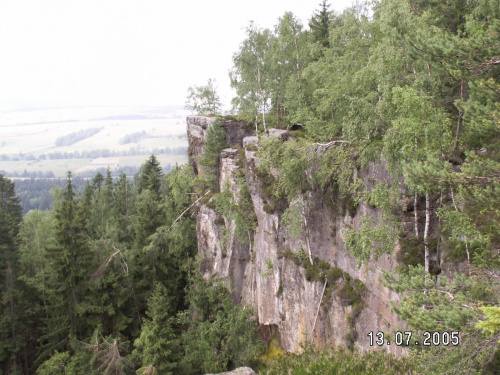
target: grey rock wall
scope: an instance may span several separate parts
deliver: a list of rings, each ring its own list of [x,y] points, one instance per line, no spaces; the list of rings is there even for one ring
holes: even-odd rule
[[[232,148],[224,150],[221,155],[220,186],[226,185],[238,200],[239,189],[234,174],[240,168],[245,168],[246,178],[258,224],[250,244],[242,244],[234,236],[234,225],[208,205],[201,206],[197,219],[198,248],[203,257],[201,271],[205,277],[215,275],[227,278],[232,288],[234,301],[253,308],[258,322],[263,327],[277,327],[278,338],[284,351],[300,352],[302,342],[311,341],[320,346],[327,346],[351,344],[362,350],[371,350],[367,334],[371,331],[388,331],[399,328],[402,324],[391,310],[391,302],[399,298],[380,283],[382,270],[392,271],[395,267],[398,248],[390,255],[386,254],[357,269],[355,259],[344,246],[345,230],[348,226],[359,228],[361,219],[365,214],[377,219],[382,213],[361,203],[352,217],[345,209],[325,204],[327,200],[320,192],[312,191],[306,194],[308,232],[302,234],[297,240],[292,238],[283,227],[279,214],[265,212],[261,185],[253,167],[259,163],[252,146],[249,150]],[[360,279],[368,290],[363,298],[365,306],[355,321],[356,339],[346,337],[353,331],[348,322],[348,317],[353,307],[342,304],[335,291],[341,287],[342,279],[329,298],[325,298],[318,311],[324,284],[317,281],[307,281],[304,268],[282,254],[288,249],[295,252],[310,247],[313,256],[341,269],[349,274],[352,279]],[[190,145],[190,157],[194,166],[203,146],[203,138],[211,120],[198,117],[188,117],[187,126]],[[366,170],[352,172],[367,183],[377,180],[385,182],[390,176],[382,164],[373,164]],[[258,144],[258,139],[247,135],[246,127],[238,131],[235,124],[231,130],[233,144],[240,145]],[[288,136],[281,131],[270,131],[268,136],[278,136],[286,141]],[[245,166],[237,166],[238,152],[244,152]],[[394,345],[383,347],[391,353],[402,352],[400,348]]]

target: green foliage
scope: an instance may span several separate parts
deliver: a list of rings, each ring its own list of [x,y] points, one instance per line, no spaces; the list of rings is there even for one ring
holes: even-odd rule
[[[160,197],[161,182],[161,178],[163,173],[162,169],[157,159],[154,155],[150,155],[152,156],[141,166],[141,170],[139,176],[138,188],[138,192],[140,193],[145,190],[148,190],[157,197]]]
[[[359,182],[353,180],[354,173],[358,166],[356,151],[343,146],[331,147],[318,158],[317,166],[313,174],[313,178],[314,182],[324,189],[328,187],[334,187],[342,199],[354,195],[359,187]]]
[[[320,3],[321,9],[315,12],[309,23],[310,28],[311,32],[314,42],[319,43],[323,47],[328,48],[330,43],[329,42],[329,32],[331,21],[331,14],[328,9],[330,5],[324,0]]]
[[[479,373],[489,367],[495,359],[495,353],[498,347],[498,335],[486,339],[482,338],[478,330],[482,325],[477,326],[480,315],[478,307],[484,303],[493,304],[498,304],[498,285],[481,272],[471,276],[456,274],[454,280],[449,280],[445,277],[434,278],[425,272],[424,267],[420,265],[416,267],[409,266],[407,270],[401,270],[397,277],[384,272],[384,284],[392,290],[401,294],[401,300],[393,305],[394,310],[417,334],[419,342],[423,338],[419,335],[424,331],[431,332],[460,332],[460,342],[458,346],[442,346],[419,352],[418,363],[422,372],[428,373],[451,374],[462,374]]]
[[[67,369],[68,365],[70,361],[70,354],[67,352],[58,353],[57,350],[52,357],[46,361],[37,369],[36,374],[39,375],[64,375],[68,374]]]
[[[261,187],[261,195],[264,199],[264,211],[271,214],[275,213],[279,213],[283,212],[286,208],[288,203],[286,198],[281,194],[277,194],[276,188],[277,184],[276,180],[272,174],[268,169],[263,166],[259,165],[255,173],[259,179]]]
[[[89,291],[89,283],[91,268],[93,264],[93,258],[84,234],[81,221],[77,215],[77,203],[75,199],[71,177],[71,173],[68,173],[68,180],[61,204],[55,215],[57,219],[55,237],[57,242],[55,247],[48,250],[47,257],[52,265],[53,275],[49,282],[49,301],[47,322],[44,328],[44,334],[41,339],[44,344],[45,354],[57,348],[67,348],[69,344],[69,337],[83,337],[89,333],[88,320],[86,319],[93,309],[84,298]]]
[[[424,265],[424,243],[419,239],[413,236],[410,236],[405,238],[400,239],[400,250],[398,254],[398,261],[405,267],[411,266],[415,267],[418,265]]]
[[[183,370],[189,373],[193,372],[202,373],[227,371],[236,367],[247,365],[252,365],[257,355],[264,350],[262,343],[256,339],[253,333],[255,323],[251,320],[252,314],[251,310],[238,305],[234,306],[229,291],[221,281],[203,280],[200,275],[195,275],[189,294],[191,312],[180,316],[181,322],[189,327],[182,337],[185,353],[182,363]]]
[[[213,192],[219,191],[219,176],[220,154],[221,151],[229,146],[229,145],[226,139],[226,130],[223,128],[219,119],[215,119],[207,131],[207,135],[205,141],[205,147],[199,158],[199,163],[203,168],[203,172],[202,176],[207,180],[208,185]]]
[[[444,2],[413,0],[385,0],[371,4],[361,3],[332,18],[325,0],[311,19],[309,31],[290,13],[285,13],[273,30],[261,30],[251,24],[235,58],[231,78],[240,115],[258,126],[299,127],[304,131],[292,131],[293,140],[284,142],[276,138],[262,138],[257,156],[263,159],[255,172],[260,180],[265,212],[282,215],[290,236],[299,238],[307,206],[304,202],[305,191],[321,188],[323,194],[353,217],[360,201],[383,212],[379,219],[362,218],[359,229],[346,228],[345,243],[360,264],[392,250],[399,233],[400,191],[423,194],[439,193],[438,227],[430,228],[440,243],[430,242],[447,260],[466,261],[467,275],[452,273],[451,278],[426,274],[421,266],[422,240],[406,236],[401,241],[400,261],[405,264],[396,275],[386,275],[386,286],[401,295],[394,309],[413,331],[461,331],[461,345],[453,348],[443,346],[415,351],[419,372],[432,374],[493,373],[498,369],[498,286],[489,272],[500,268],[500,192],[498,159],[500,102],[498,51],[500,9],[498,2],[489,0]],[[77,341],[88,342],[97,327],[104,335],[97,341],[103,350],[94,359],[103,372],[127,372],[117,364],[127,362],[117,349],[120,342],[136,342],[143,374],[220,371],[253,361],[257,352],[250,311],[232,304],[229,291],[219,282],[192,281],[186,302],[186,286],[197,248],[195,226],[190,210],[180,217],[194,200],[193,174],[186,168],[175,169],[168,177],[163,176],[158,161],[152,155],[132,184],[122,175],[115,184],[109,175],[97,174],[79,198],[70,178],[64,190],[54,190],[56,197],[51,213],[32,212],[22,220],[12,183],[0,175],[0,296],[0,370],[4,373],[32,373],[38,366],[38,374],[90,374],[91,352],[81,349]],[[266,370],[270,373],[412,373],[414,365],[377,352],[364,355],[355,352],[333,351],[319,352],[307,347],[303,355],[286,357]],[[331,301],[334,290],[348,311],[348,344],[356,341],[355,322],[362,310],[364,287],[339,269],[317,259],[312,266],[306,253],[286,250],[283,255],[304,268],[308,281],[329,282],[324,301]],[[256,222],[245,175],[238,174],[239,197],[222,191],[212,202],[234,226],[237,238],[249,242]],[[205,186],[218,193],[220,151],[228,146],[224,130],[217,119],[208,130],[207,144],[200,160]],[[394,188],[380,184],[365,192],[357,172],[360,166],[371,168],[370,161],[384,161],[400,186]],[[207,86],[190,88],[192,109],[216,113],[220,103],[210,79]],[[240,150],[238,165],[249,169]],[[342,140],[327,147],[317,144]]]
[[[268,258],[266,258],[265,261],[265,268],[264,272],[262,272],[261,276],[265,278],[273,274],[274,266],[272,260]]]
[[[67,135],[56,138],[55,142],[55,146],[58,147],[65,146],[69,146],[80,141],[91,137],[100,132],[104,128],[90,128],[82,130]]]
[[[391,214],[393,215],[401,209],[402,205],[401,198],[401,194],[398,186],[387,186],[380,182],[381,181],[376,181],[375,185],[372,188],[368,194],[368,198],[367,200],[370,206],[378,208],[385,214],[385,217],[389,217]]]
[[[413,328],[424,331],[445,330],[458,330],[465,331],[470,330],[478,313],[473,307],[480,300],[498,298],[494,293],[495,287],[484,285],[484,281],[476,277],[468,277],[464,275],[457,275],[453,282],[442,276],[436,280],[425,273],[424,268],[420,265],[416,267],[409,266],[407,271],[401,271],[398,278],[384,273],[385,283],[390,289],[402,294],[402,299],[399,306],[394,306],[395,311]],[[486,293],[477,295],[477,291],[482,289]]]
[[[233,55],[234,67],[230,73],[231,82],[231,86],[236,89],[237,97],[233,99],[233,106],[238,109],[238,114],[244,118],[253,121],[257,128],[261,118],[265,132],[266,128],[266,113],[270,107],[271,92],[273,84],[274,72],[270,67],[273,57],[273,44],[275,37],[268,29],[262,30],[258,28],[251,22],[246,30],[248,37],[240,46],[239,51]]]
[[[233,201],[233,195],[226,184],[222,189],[222,191],[214,196],[213,199],[217,212],[227,217],[229,217],[231,213],[232,209]]]
[[[412,360],[408,358],[402,359],[397,359],[394,355],[387,354],[382,351],[373,351],[363,354],[357,351],[347,351],[343,348],[335,349],[326,349],[320,350],[311,346],[305,346],[304,351],[298,355],[289,354],[285,356],[280,360],[276,360],[266,368],[262,369],[261,373],[266,375],[297,374],[347,374],[351,375],[376,374],[417,374]]]
[[[344,273],[340,268],[336,267],[331,267],[326,277],[327,277],[328,283],[330,286],[335,285],[336,282],[342,277],[344,277]]]
[[[221,109],[222,105],[220,98],[216,91],[215,80],[209,79],[205,86],[196,86],[188,88],[188,95],[186,101],[186,107],[194,111],[200,115],[216,115],[220,114]]]
[[[257,166],[262,173],[267,173],[271,169],[277,169],[278,173],[278,177],[276,182],[274,195],[277,197],[283,196],[290,202],[299,195],[310,189],[310,184],[307,180],[306,171],[309,165],[309,144],[304,140],[294,140],[283,142],[279,139],[273,137],[261,140],[258,156],[264,158],[264,162]]]
[[[500,331],[500,307],[496,306],[490,307],[482,307],[480,308],[483,312],[487,320],[483,321],[479,321],[476,325],[476,328],[480,328],[483,332],[492,336],[497,335]],[[500,338],[499,341],[500,344]]]
[[[366,294],[367,290],[364,284],[359,280],[350,279],[344,283],[337,293],[337,297],[338,296],[342,304],[346,306],[353,305],[362,305],[363,303],[362,296]]]
[[[180,344],[178,335],[175,330],[176,322],[171,310],[169,312],[170,300],[166,288],[161,284],[156,284],[156,288],[148,302],[148,315],[150,319],[144,321],[142,328],[140,337],[134,343],[135,348],[134,355],[139,357],[142,364],[142,368],[146,368],[152,366],[163,374],[172,374],[180,358]]]
[[[373,255],[377,259],[382,253],[391,253],[395,246],[398,235],[398,228],[393,227],[392,225],[382,224],[375,225],[372,218],[369,216],[365,216],[361,218],[361,224],[359,229],[350,228],[346,228],[345,233],[345,246],[357,259],[359,268],[364,263],[369,261]]]
[[[249,243],[252,239],[257,220],[249,190],[244,174],[240,174],[236,178],[239,189],[238,196],[235,198],[229,190],[227,185],[225,185],[220,193],[216,194],[213,198],[215,205],[215,209],[225,217],[234,222],[234,236],[242,243]]]
[[[292,204],[284,211],[282,218],[282,225],[286,227],[288,233],[291,238],[298,239],[303,232],[303,225],[304,221],[303,212],[302,208],[300,204]]]

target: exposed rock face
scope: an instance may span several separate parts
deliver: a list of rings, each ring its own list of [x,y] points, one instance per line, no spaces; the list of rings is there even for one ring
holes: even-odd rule
[[[204,145],[203,141],[207,135],[208,128],[212,125],[216,118],[215,117],[195,116],[189,116],[187,120],[187,132],[189,145],[188,149],[188,153],[190,157],[190,163],[193,167],[196,173],[198,173],[199,167],[196,156],[202,153]],[[253,129],[244,122],[235,120],[226,119],[221,121],[222,126],[226,131],[227,139],[231,147],[241,147],[243,138],[253,134]]]
[[[308,340],[322,346],[353,344],[362,350],[372,350],[367,334],[371,332],[388,331],[403,326],[391,309],[391,301],[399,298],[382,285],[380,279],[383,270],[392,271],[396,265],[397,248],[391,255],[386,254],[358,269],[355,259],[344,246],[346,227],[359,228],[361,219],[365,214],[377,219],[382,214],[377,210],[361,203],[353,213],[339,205],[335,207],[326,203],[329,199],[317,191],[310,191],[305,195],[306,208],[305,213],[308,230],[297,239],[292,238],[283,226],[280,214],[266,212],[261,183],[255,172],[255,166],[260,162],[255,156],[259,138],[247,135],[247,130],[236,130],[236,125],[225,127],[232,143],[241,146],[256,145],[245,149],[227,148],[221,153],[220,186],[226,185],[238,201],[239,189],[235,174],[238,169],[245,168],[246,179],[258,224],[253,235],[253,240],[243,244],[234,236],[234,223],[223,217],[209,206],[201,206],[197,219],[198,248],[204,259],[201,265],[201,271],[206,278],[214,274],[230,279],[235,301],[253,308],[259,324],[279,333],[278,339],[285,351],[300,352],[302,343]],[[337,292],[345,281],[339,280],[330,296],[325,296],[320,307],[324,283],[317,281],[306,281],[305,268],[284,255],[287,250],[296,253],[300,250],[309,248],[315,257],[341,269],[349,274],[352,280],[360,279],[368,290],[363,296],[364,307],[353,321],[351,313],[354,307],[341,302]],[[190,157],[194,166],[202,149],[206,128],[212,119],[188,117],[187,122],[190,145]],[[352,172],[368,184],[376,180],[384,182],[391,177],[381,164],[373,164],[366,170]],[[287,131],[270,130],[268,135],[288,139]],[[396,345],[385,345],[385,349],[394,353],[401,351]],[[244,166],[237,166],[240,151],[244,153]]]
[[[206,374],[209,375],[256,375],[256,374],[251,368],[247,367],[241,367],[232,371],[220,373],[218,374]]]

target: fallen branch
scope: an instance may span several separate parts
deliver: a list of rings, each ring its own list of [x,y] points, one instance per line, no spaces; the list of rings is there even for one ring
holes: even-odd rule
[[[186,212],[188,211],[195,205],[204,197],[211,191],[209,189],[203,196],[199,198],[192,204],[186,209],[176,218],[172,224],[165,232],[166,233],[168,233],[170,231],[177,221],[179,221]]]
[[[314,143],[317,145],[321,147],[329,147],[337,143],[350,143],[350,141],[342,140],[335,140],[325,143]]]
[[[123,256],[122,252],[113,245],[113,247],[116,251],[107,258],[92,275],[90,282],[94,282],[103,275],[104,272],[112,261],[118,255],[120,255],[120,263],[125,274],[128,275],[129,269],[128,271],[128,266]]]
[[[500,59],[498,60],[492,60],[479,64],[482,66],[489,66],[493,65],[500,64]]]
[[[341,144],[350,143],[350,141],[342,140],[336,140],[325,143],[316,143],[314,144],[319,146],[317,152],[318,153],[321,151],[325,151],[332,146],[336,144]]]
[[[319,304],[318,305],[317,311],[313,325],[311,333],[311,335],[313,334],[317,320],[319,313],[320,308],[322,301],[322,299],[324,295],[326,288],[328,280],[325,277],[325,282],[322,294],[320,300]]]

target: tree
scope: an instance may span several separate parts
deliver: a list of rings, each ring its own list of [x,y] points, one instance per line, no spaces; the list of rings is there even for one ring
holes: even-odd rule
[[[486,273],[480,272],[473,276],[468,276],[464,274],[455,274],[453,280],[448,280],[444,275],[434,280],[429,278],[425,268],[420,265],[416,267],[409,266],[408,271],[400,270],[397,276],[384,272],[384,285],[400,294],[401,299],[393,304],[393,309],[401,318],[405,320],[409,328],[415,332],[414,339],[420,342],[424,332],[457,332],[458,345],[438,346],[420,354],[419,366],[422,373],[449,374],[465,374],[478,373],[491,364],[495,365],[499,336],[495,319],[498,312],[498,308],[481,308],[489,320],[480,322],[481,313],[478,308],[485,302],[498,301],[498,283],[493,281]],[[486,332],[490,332],[490,337],[484,338],[478,328],[482,328]]]
[[[22,219],[22,208],[17,197],[16,198],[14,183],[0,174],[0,258],[0,267],[2,279],[5,275],[5,271],[9,266],[12,267],[16,266],[16,237],[18,233],[20,223]]]
[[[272,106],[276,113],[279,125],[281,120],[295,121],[289,114],[297,112],[306,104],[303,90],[304,80],[302,76],[304,67],[309,63],[309,52],[307,49],[307,34],[302,30],[303,26],[299,20],[290,12],[286,12],[280,19],[275,31],[277,38],[273,39],[276,45],[272,48],[274,54],[272,64],[273,73]]]
[[[128,243],[132,242],[133,234],[133,227],[131,223],[131,218],[133,210],[133,197],[131,184],[127,179],[126,173],[122,172],[113,189],[113,205],[112,203],[113,212],[111,216],[111,220],[115,221],[114,226],[117,231],[117,237],[118,241]]]
[[[134,374],[135,364],[120,353],[127,350],[126,346],[119,343],[118,339],[113,339],[109,337],[105,338],[104,336],[100,335],[98,330],[95,330],[90,343],[83,346],[92,353],[92,357],[91,362],[92,366],[96,368],[98,374],[109,375],[129,375]]]
[[[20,367],[21,359],[18,352],[25,346],[27,337],[23,337],[22,320],[24,313],[18,310],[21,297],[20,290],[17,282],[19,258],[17,237],[22,216],[22,209],[15,194],[14,185],[11,181],[0,174],[0,296],[0,373],[4,371],[7,373],[14,372],[16,367]]]
[[[60,348],[69,348],[69,338],[83,338],[88,332],[88,321],[85,319],[91,306],[84,302],[89,289],[89,281],[93,258],[88,246],[81,223],[77,215],[77,205],[73,188],[71,172],[68,172],[67,184],[63,194],[62,201],[56,213],[56,237],[57,243],[55,247],[47,250],[47,255],[52,265],[54,274],[50,281],[49,312],[44,334],[41,339],[44,344],[44,351],[38,359],[43,359],[55,349]]]
[[[200,115],[217,115],[221,113],[222,104],[219,96],[216,91],[215,83],[215,79],[209,79],[205,86],[199,86],[189,87],[188,91],[188,95],[186,101],[186,107],[194,111]]]
[[[148,310],[147,315],[150,317],[144,321],[141,331],[141,335],[134,343],[135,348],[134,355],[140,358],[144,369],[152,365],[160,374],[172,374],[178,366],[178,362],[180,358],[180,344],[177,332],[174,331],[175,323],[175,317],[171,308],[170,301],[166,288],[159,282],[148,302]]]
[[[392,93],[395,106],[397,108],[391,128],[387,132],[384,138],[384,153],[387,158],[391,168],[402,168],[411,174],[414,167],[415,162],[438,160],[445,149],[449,149],[451,144],[450,123],[448,118],[444,112],[433,108],[432,99],[412,88],[394,88]],[[414,192],[425,194],[425,210],[426,214],[424,232],[425,256],[424,254],[426,272],[430,272],[430,255],[429,238],[431,214],[430,201],[430,195],[433,191],[433,186],[414,179],[407,173],[405,181]]]
[[[159,162],[155,155],[151,155],[149,159],[142,165],[139,175],[138,188],[138,193],[140,193],[147,189],[159,199],[160,197],[161,183],[161,179],[163,172]]]
[[[183,334],[182,340],[185,350],[185,356],[182,361],[182,365],[188,372],[193,371],[200,373],[217,372],[227,371],[236,367],[250,365],[263,348],[262,344],[255,336],[253,331],[255,324],[251,319],[253,311],[238,305],[234,306],[229,291],[222,281],[204,280],[199,273],[193,276],[193,281],[188,296],[190,303],[190,311],[181,316],[181,321],[189,326],[188,330]]]
[[[226,132],[217,118],[212,124],[207,131],[207,136],[205,140],[205,147],[199,159],[199,163],[204,169],[203,177],[207,179],[210,187],[214,192],[220,190],[219,183],[219,176],[220,152],[229,146],[226,137]]]
[[[273,56],[273,48],[275,36],[268,29],[262,30],[259,29],[251,22],[247,30],[248,37],[242,44],[239,52],[233,55],[234,67],[231,73],[231,86],[236,89],[237,97],[233,100],[233,104],[237,107],[240,114],[247,116],[255,121],[256,131],[258,131],[259,117],[260,113],[264,130],[267,131],[266,118],[266,114],[269,110],[272,90],[273,78],[273,72],[271,68],[271,63]]]
[[[329,39],[329,32],[331,20],[331,13],[328,9],[331,4],[327,4],[327,0],[324,0],[319,4],[321,8],[320,10],[316,10],[314,14],[309,23],[309,25],[314,42],[319,43],[322,47],[327,48],[330,46]]]

